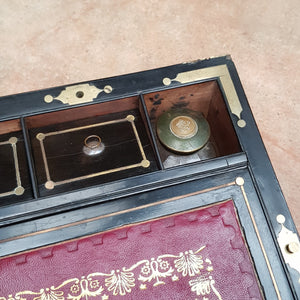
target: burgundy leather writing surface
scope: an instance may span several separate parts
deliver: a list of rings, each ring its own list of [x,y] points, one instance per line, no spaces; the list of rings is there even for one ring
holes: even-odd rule
[[[237,300],[248,299],[262,299],[260,289],[248,251],[238,223],[233,201],[227,201],[212,206],[178,214],[147,222],[128,226],[69,242],[17,255],[0,260],[0,300],[24,299],[28,300],[133,299],[196,299],[200,300],[223,299]]]

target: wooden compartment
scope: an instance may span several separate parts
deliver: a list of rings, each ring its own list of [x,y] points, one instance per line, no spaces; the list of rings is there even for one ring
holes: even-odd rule
[[[32,198],[32,193],[28,170],[24,141],[20,120],[18,119],[4,122],[0,122],[0,206]]]
[[[30,136],[40,196],[52,194],[109,182],[154,171],[158,169],[150,141],[141,114],[139,98],[137,96],[113,101],[29,117],[25,120]]]
[[[167,168],[188,163],[200,161],[217,157],[224,156],[240,152],[241,149],[230,118],[228,112],[226,105],[217,81],[211,81],[203,83],[161,91],[151,93],[143,95],[151,124],[158,146],[160,156],[165,168]],[[157,135],[157,122],[159,118],[163,113],[168,112],[180,111],[181,110],[187,110],[191,111],[195,114],[201,115],[202,114],[209,124],[210,130],[210,136],[208,141],[205,146],[195,152],[188,154],[177,153],[176,151],[172,151],[165,147],[160,141]]]

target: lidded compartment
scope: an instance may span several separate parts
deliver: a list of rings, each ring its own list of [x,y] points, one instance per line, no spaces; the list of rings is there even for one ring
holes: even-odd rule
[[[158,147],[159,154],[164,167],[167,168],[180,165],[184,165],[188,163],[197,162],[218,157],[225,156],[241,152],[241,148],[228,112],[222,93],[216,80],[206,82],[154,92],[143,95],[152,128]]]
[[[29,131],[37,179],[38,189],[41,196],[70,191],[76,189],[109,182],[154,171],[158,169],[151,143],[143,121],[144,117],[141,112],[140,103],[138,96],[127,98],[59,111],[33,116],[26,118],[26,125]]]
[[[0,122],[0,206],[14,203],[32,198],[32,192],[26,156],[24,140],[21,123],[22,122],[18,119]]]

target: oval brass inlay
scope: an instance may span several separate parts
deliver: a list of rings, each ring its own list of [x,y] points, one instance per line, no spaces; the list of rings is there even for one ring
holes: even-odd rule
[[[187,139],[192,137],[195,136],[198,131],[198,127],[196,122],[195,121],[195,120],[188,116],[178,116],[171,120],[170,125],[170,129],[173,134],[178,138]]]

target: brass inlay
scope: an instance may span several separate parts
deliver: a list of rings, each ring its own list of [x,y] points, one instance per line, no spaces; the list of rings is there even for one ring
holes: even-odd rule
[[[281,224],[281,230],[278,235],[277,239],[284,259],[286,264],[287,264],[292,268],[298,271],[299,275],[300,275],[300,244],[297,234],[288,229],[284,226],[285,221],[285,217],[282,215],[278,215],[276,219],[279,224]],[[300,276],[299,277],[298,281],[300,284]]]
[[[246,204],[250,217],[254,227],[255,232],[259,242],[262,252],[266,262],[267,267],[269,271],[278,299],[278,300],[282,300],[279,290],[273,271],[270,263],[265,249],[262,240],[261,236],[259,232],[258,227],[256,222],[247,196],[244,187],[244,180],[242,177],[238,177],[237,179],[236,177],[236,184],[241,187],[240,188]]]
[[[21,179],[19,167],[19,163],[17,151],[17,147],[16,145],[18,141],[18,138],[16,137],[11,137],[8,141],[2,142],[0,142],[0,146],[3,145],[11,144],[13,153],[14,163],[16,179],[16,188],[15,188],[11,191],[3,193],[0,193],[0,197],[3,197],[16,194],[15,195],[19,196],[23,194],[25,190],[24,187],[22,187]]]
[[[3,243],[12,241],[37,235],[67,228],[99,220],[120,215],[126,213],[141,210],[147,208],[156,206],[162,204],[168,203],[176,200],[206,193],[208,192],[235,185],[235,182],[231,182],[222,185],[190,193],[182,196],[178,196],[159,201],[135,207],[128,209],[122,210],[104,215],[99,216],[67,224],[58,226],[53,228],[46,229],[26,234],[13,237],[6,239],[0,240],[0,244]],[[159,219],[163,219],[163,217]]]
[[[80,85],[75,85],[67,87],[62,91],[61,92],[58,96],[54,97],[51,95],[47,95],[43,98],[46,103],[50,103],[54,100],[58,100],[65,104],[73,105],[78,104],[84,103],[91,102],[98,96],[98,94],[104,91],[106,93],[111,93],[113,89],[112,88],[112,87],[108,85],[101,89],[98,88],[93,85],[89,84],[78,84]]]
[[[163,253],[155,257],[146,257],[136,262],[129,266],[120,266],[108,272],[100,269],[95,272],[76,278],[71,278],[64,281],[58,285],[45,288],[41,286],[37,291],[26,290],[15,293],[12,299],[13,292],[7,298],[0,296],[0,300],[24,299],[25,300],[34,296],[34,299],[41,299],[62,300],[67,299],[74,300],[95,298],[105,300],[115,296],[127,296],[131,298],[130,294],[134,289],[147,290],[147,288],[158,287],[165,284],[172,285],[177,281],[183,280],[186,288],[190,290],[193,297],[199,296],[203,299],[207,299],[206,297],[217,297],[218,300],[222,300],[221,292],[218,291],[215,285],[214,270],[218,267],[214,267],[212,261],[208,256],[201,253],[202,250],[206,248],[207,245],[199,246],[195,249],[188,249],[182,248],[182,251],[178,253]]]
[[[191,117],[187,116],[178,116],[171,120],[170,125],[170,129],[171,131],[176,137],[184,139],[188,139],[194,136],[195,136],[198,131],[198,126],[196,122]]]
[[[97,123],[89,125],[78,127],[57,131],[46,133],[38,133],[35,137],[39,140],[43,159],[46,176],[47,180],[45,184],[46,189],[52,189],[56,186],[81,180],[95,177],[121,171],[139,167],[147,168],[150,166],[150,162],[147,159],[141,142],[134,122],[135,118],[133,115],[128,115],[126,118],[108,121],[107,122]],[[142,161],[135,164],[123,166],[122,167],[106,170],[90,174],[55,182],[51,179],[45,147],[44,146],[44,139],[49,136],[51,136],[68,133],[85,129],[120,123],[122,122],[129,122],[131,125],[142,157]]]
[[[246,126],[245,120],[241,119],[241,113],[243,110],[239,99],[237,94],[229,72],[227,66],[228,65],[222,65],[218,66],[210,67],[189,71],[176,74],[178,75],[174,79],[166,78],[163,79],[163,85],[170,85],[173,81],[177,81],[181,83],[188,83],[196,81],[203,80],[219,78],[221,84],[229,105],[231,112],[238,117],[237,125],[242,128]]]

